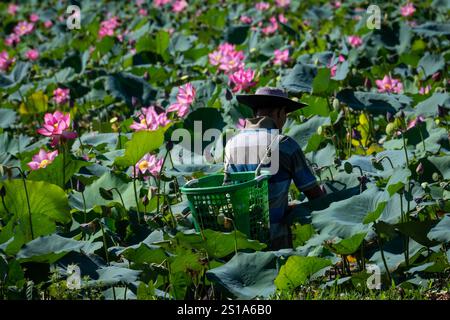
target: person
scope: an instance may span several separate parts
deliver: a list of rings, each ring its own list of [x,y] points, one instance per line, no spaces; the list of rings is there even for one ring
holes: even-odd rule
[[[255,117],[246,119],[244,128],[241,130],[226,143],[224,159],[226,172],[233,172],[252,171],[267,168],[270,173],[269,184],[269,210],[270,232],[270,247],[274,250],[293,247],[290,226],[282,221],[288,211],[288,194],[292,180],[300,191],[304,193],[309,200],[321,197],[326,193],[319,185],[311,169],[307,163],[303,151],[296,141],[290,137],[280,134],[289,113],[307,105],[291,100],[283,90],[277,88],[261,87],[253,94],[246,94],[236,95],[236,99],[241,103],[252,108]]]

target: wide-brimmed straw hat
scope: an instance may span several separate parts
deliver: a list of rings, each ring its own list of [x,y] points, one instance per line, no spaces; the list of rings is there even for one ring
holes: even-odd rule
[[[253,94],[244,94],[236,95],[236,99],[241,103],[250,107],[255,110],[259,108],[263,108],[274,107],[272,108],[286,107],[286,112],[288,113],[299,109],[308,106],[307,104],[299,102],[289,99],[287,94],[281,89],[277,88],[265,87],[261,87]]]

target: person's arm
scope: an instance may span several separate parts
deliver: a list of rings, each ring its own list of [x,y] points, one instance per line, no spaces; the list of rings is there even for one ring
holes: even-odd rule
[[[303,191],[303,192],[309,200],[310,200],[322,197],[322,196],[326,195],[326,190],[322,188],[318,185],[315,186],[309,189]]]
[[[296,186],[299,190],[304,193],[306,197],[310,200],[318,198],[324,196],[326,192],[319,184],[311,169],[307,163],[305,157],[301,148],[297,144],[297,147],[293,153],[291,157],[291,169],[293,173],[293,179]]]

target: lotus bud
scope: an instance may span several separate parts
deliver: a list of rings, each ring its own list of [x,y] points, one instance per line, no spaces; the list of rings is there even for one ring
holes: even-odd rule
[[[142,202],[144,206],[148,206],[149,202],[150,202],[149,199],[147,195],[144,195],[143,200],[142,198]]]
[[[132,96],[131,103],[132,101],[132,106],[135,107],[136,107],[137,103],[138,103],[138,99],[136,97]]]
[[[352,129],[352,139],[354,139],[360,141],[362,138],[361,133],[356,129]]]
[[[324,130],[323,131],[323,126],[319,126],[317,129],[317,133],[318,135],[322,135],[322,134]]]
[[[351,174],[353,170],[353,165],[349,162],[348,161],[344,163],[344,169],[347,174]]]
[[[388,122],[392,122],[394,118],[391,112],[387,112],[386,115],[386,119]]]
[[[436,172],[434,172],[432,176],[433,181],[439,181],[440,179],[440,174]]]
[[[424,167],[422,163],[419,163],[417,167],[416,168],[416,172],[418,175],[422,175],[424,171]]]
[[[387,135],[392,136],[395,132],[397,128],[397,124],[396,126],[395,122],[391,122],[387,124],[386,129],[386,133]]]
[[[333,101],[332,106],[333,104],[333,109],[336,111],[340,111],[341,108],[339,100],[336,98],[334,98]]]
[[[228,99],[228,101],[232,100],[233,96],[230,90],[227,88],[226,90],[226,94],[225,95],[227,101]]]
[[[171,151],[173,149],[174,145],[172,140],[168,140],[166,143],[166,149],[167,151]]]

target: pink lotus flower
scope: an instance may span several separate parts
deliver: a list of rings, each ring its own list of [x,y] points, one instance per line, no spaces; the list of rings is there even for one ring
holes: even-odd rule
[[[54,99],[57,104],[64,104],[68,102],[70,98],[70,89],[58,88],[53,91]]]
[[[171,122],[167,117],[166,113],[158,114],[153,106],[149,106],[151,107],[141,109],[142,114],[138,117],[140,122],[135,122],[129,127],[133,130],[138,131],[148,130],[146,131],[152,131],[156,130],[161,126],[165,126]]]
[[[329,68],[330,68],[331,77],[334,77],[336,74],[338,63],[332,65],[333,60],[330,60],[330,63],[326,66]],[[344,56],[340,55],[339,54],[338,61],[339,62],[344,62],[345,60]]]
[[[431,85],[428,85],[424,87],[420,87],[419,90],[419,94],[424,95],[428,94],[431,90]]]
[[[425,119],[422,115],[419,115],[419,116],[412,120],[408,122],[407,129],[407,130],[411,129],[415,127],[421,123],[422,123],[426,120]]]
[[[26,21],[21,21],[23,22],[19,22],[14,28],[14,32],[17,36],[21,36],[26,35],[32,33],[32,32],[34,28],[34,23],[30,23]]]
[[[341,1],[334,1],[333,3],[333,7],[336,9],[339,9],[340,8],[342,4]]]
[[[19,6],[13,3],[12,3],[8,5],[8,13],[13,16],[15,16],[15,15],[19,8]]]
[[[177,95],[177,102],[180,104],[185,104],[190,105],[194,101],[196,94],[196,90],[191,83],[187,83],[186,85],[182,86],[179,87],[179,91]]]
[[[99,32],[98,34],[99,38],[102,38],[106,36],[113,36],[116,28],[120,25],[120,21],[119,23],[118,17],[115,16],[107,20],[101,22]]]
[[[32,13],[29,18],[30,21],[33,22],[33,23],[38,21],[39,19],[39,15],[38,15],[34,13]]]
[[[185,104],[174,103],[168,107],[167,112],[176,112],[178,117],[182,118],[188,114],[190,106]]]
[[[245,119],[241,118],[240,118],[236,124],[236,127],[239,129],[244,129],[245,127],[246,122]]]
[[[40,149],[38,153],[32,157],[32,161],[27,163],[31,170],[36,170],[47,167],[50,163],[51,164],[58,154],[58,150],[56,150],[52,152],[47,152],[43,149]]]
[[[248,89],[256,84],[257,83],[253,81],[253,79],[255,75],[255,71],[254,71],[249,68],[248,70],[241,69],[235,72],[229,76],[230,84],[233,88],[232,89],[233,92],[237,92],[243,90],[248,90]]]
[[[288,21],[288,20],[283,14],[279,14],[278,17],[279,22],[284,23],[282,24],[286,24]]]
[[[148,15],[148,11],[146,9],[142,8],[140,10],[139,8],[139,12],[138,10],[139,15],[143,16],[147,16]]]
[[[275,55],[273,63],[276,65],[280,65],[284,63],[288,63],[290,59],[289,56],[289,49],[281,50],[277,49],[274,51],[274,55]]]
[[[136,4],[139,8],[140,7],[144,4],[145,0],[136,0]]]
[[[290,0],[275,0],[275,2],[278,7],[285,8],[289,6],[290,4]]]
[[[268,10],[270,8],[270,4],[266,2],[257,2],[255,6],[256,10],[263,11]]]
[[[413,4],[409,2],[406,5],[401,7],[400,9],[401,15],[405,17],[412,16],[416,10]]]
[[[177,12],[182,12],[184,9],[188,7],[188,3],[184,0],[176,0],[172,5],[172,12],[179,13]]]
[[[39,57],[39,51],[36,49],[31,49],[26,52],[26,56],[29,60],[36,61]]]
[[[159,176],[162,169],[163,161],[163,159],[157,159],[157,157],[148,153],[135,165],[136,173],[140,172],[140,173],[144,175],[148,173],[154,177],[158,177]],[[144,179],[148,179],[149,177],[144,176]],[[133,174],[131,175],[134,175],[134,171]]]
[[[36,132],[44,136],[51,137],[52,139],[51,144],[53,147],[57,145],[61,139],[75,139],[77,136],[76,132],[68,131],[70,127],[70,114],[64,114],[59,111],[55,111],[54,113],[46,113],[44,117],[44,123],[43,127],[38,129]]]
[[[53,22],[50,20],[46,20],[44,23],[44,27],[47,28],[47,29],[52,27],[53,26]]]
[[[262,29],[262,32],[267,35],[275,33],[278,29],[278,23],[275,17],[271,17],[270,20],[270,25]]]
[[[348,43],[353,47],[358,47],[362,45],[362,39],[358,36],[352,35],[347,38]]]
[[[161,7],[171,2],[173,0],[154,0],[153,2],[154,6],[159,7]]]
[[[375,81],[377,86],[378,86],[378,92],[383,93],[383,92],[392,93],[400,93],[403,89],[403,85],[400,81],[400,80],[389,77],[391,76],[385,75],[383,79],[381,80],[377,80]]]
[[[15,58],[10,58],[8,52],[6,51],[2,51],[0,54],[0,70],[3,71],[7,71],[11,65],[15,62]]]
[[[237,70],[243,68],[244,65],[242,61],[244,59],[244,55],[242,51],[236,51],[235,46],[228,43],[224,43],[219,45],[218,49],[209,54],[209,62],[215,66],[219,66],[219,69],[224,71],[225,73],[229,73]]]
[[[187,84],[179,87],[179,91],[177,95],[177,102],[169,106],[169,107],[166,112],[177,112],[178,117],[183,117],[188,114],[190,105],[192,104],[195,99],[196,93],[196,89],[192,86],[193,85],[189,83]]]
[[[248,16],[243,15],[243,16],[240,17],[240,21],[245,24],[251,24],[252,22],[252,18]]]
[[[6,37],[5,42],[4,40],[5,45],[10,46],[14,46],[20,43],[20,36],[14,33],[12,33]]]

